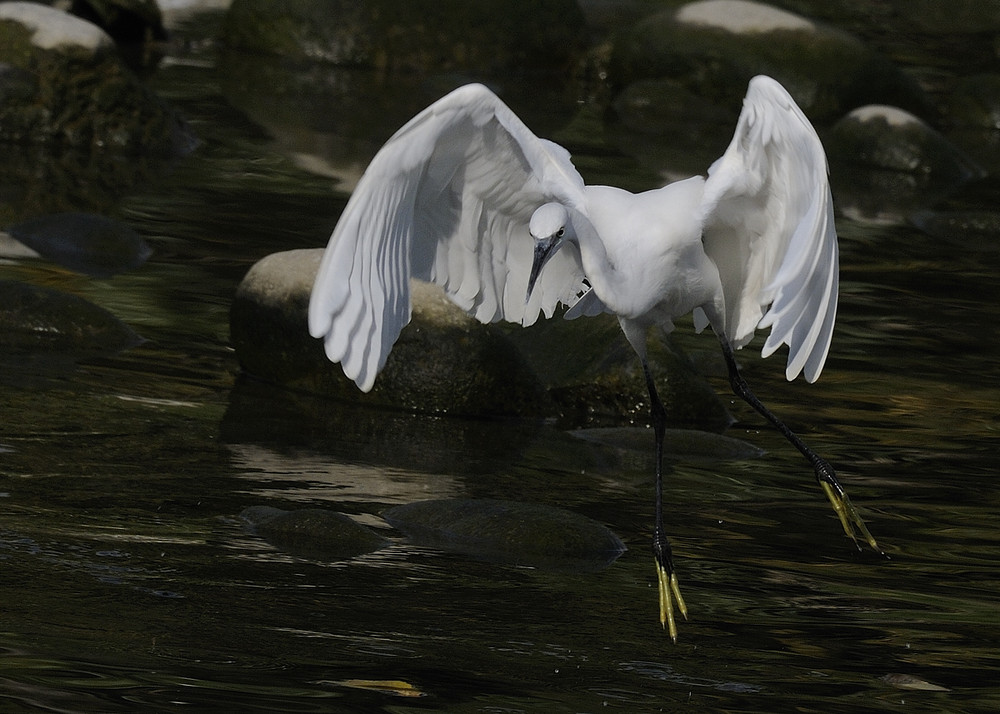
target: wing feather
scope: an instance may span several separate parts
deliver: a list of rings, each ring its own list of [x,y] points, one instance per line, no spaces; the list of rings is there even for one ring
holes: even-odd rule
[[[783,344],[790,346],[785,376],[791,381],[801,372],[810,382],[818,378],[828,354],[836,314],[839,273],[839,259],[826,157],[815,130],[784,88],[774,80],[760,75],[751,81],[733,140],[724,155],[710,169],[702,205],[705,249],[719,269],[725,301],[724,331],[736,348],[747,344],[759,327],[771,330],[762,352],[766,358]]]
[[[529,325],[542,313],[550,317],[560,301],[569,305],[585,285],[578,250],[559,251],[545,268],[528,303],[524,303],[534,246],[527,227],[532,212],[543,203],[557,200],[584,212],[583,182],[564,148],[537,138],[503,102],[482,85],[468,85],[452,92],[413,118],[386,143],[372,161],[347,204],[321,261],[309,305],[309,330],[313,336],[323,338],[327,355],[364,391],[370,390],[402,328],[411,320],[409,281],[412,276],[441,284],[454,302],[484,323],[504,319]]]

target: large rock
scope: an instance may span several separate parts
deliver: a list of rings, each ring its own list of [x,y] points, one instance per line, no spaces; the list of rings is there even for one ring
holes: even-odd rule
[[[864,27],[875,32],[883,32],[892,30],[930,34],[989,33],[1000,31],[1000,4],[995,0],[950,0],[946,3],[939,0],[879,0],[875,2],[860,2],[856,0],[781,0],[780,5],[786,9],[850,26]]]
[[[945,137],[917,117],[899,108],[882,105],[870,105],[854,110],[834,125],[826,142],[832,166],[835,193],[840,209],[856,220],[886,223],[902,223],[910,213],[925,209],[951,194],[968,181],[983,176],[983,170]]]
[[[507,329],[508,335],[541,378],[559,410],[561,426],[568,428],[580,426],[646,425],[649,420],[649,397],[641,364],[613,315],[605,315],[569,320],[558,319],[540,320],[526,330],[514,325]],[[649,332],[648,349],[650,366],[670,424],[720,432],[732,424],[732,418],[718,395],[689,357],[667,336],[656,328]],[[713,338],[706,336],[709,345],[713,345]]]
[[[665,80],[723,106],[738,106],[749,80],[756,74],[769,74],[783,84],[811,119],[839,116],[855,106],[874,102],[891,103],[921,112],[928,105],[920,88],[894,65],[849,33],[813,22],[804,17],[760,3],[743,0],[703,0],[652,15],[616,37],[609,77],[620,89],[640,80]]]
[[[96,25],[53,8],[29,2],[0,2],[0,141],[47,144],[69,147],[142,153],[174,154],[189,149],[192,140],[176,114],[143,85],[121,60],[112,39]]]
[[[874,168],[938,177],[943,181],[965,181],[982,173],[975,163],[942,135],[913,114],[899,108],[885,105],[869,105],[855,109],[834,126],[828,144],[828,150],[834,160],[848,160]]]
[[[613,317],[609,315],[574,320],[544,319],[527,329],[514,325],[482,325],[455,306],[437,286],[412,280],[413,320],[402,332],[371,392],[365,395],[324,354],[321,342],[308,336],[306,316],[311,289],[323,250],[293,250],[267,256],[250,269],[238,288],[231,310],[231,338],[242,366],[250,374],[298,389],[371,405],[385,405],[423,412],[479,415],[561,416],[563,426],[630,424],[648,421],[648,397],[640,364]],[[687,357],[667,339],[652,334],[649,347],[652,366],[671,423],[720,431],[733,421],[721,400]]]
[[[565,69],[581,49],[585,31],[583,16],[574,0],[476,0],[366,0],[293,0],[277,3],[266,0],[234,0],[228,12],[224,28],[224,40],[232,48],[280,55],[291,59],[329,62],[343,66],[420,71],[471,69],[498,71],[514,68]]]
[[[267,256],[250,269],[236,292],[231,311],[231,338],[241,363],[247,372],[286,385],[349,400],[426,412],[471,415],[541,414],[549,410],[544,389],[517,351],[495,326],[482,325],[452,304],[438,287],[416,281],[411,282],[412,321],[402,332],[371,392],[364,394],[344,376],[340,366],[327,361],[321,341],[308,336],[306,309],[323,250],[291,250]]]

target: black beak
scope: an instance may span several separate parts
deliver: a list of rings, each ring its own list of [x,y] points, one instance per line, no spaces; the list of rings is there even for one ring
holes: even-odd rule
[[[561,236],[554,235],[544,239],[538,239],[535,243],[533,261],[529,277],[525,302],[527,303],[531,296],[537,279],[542,269],[547,262],[556,251],[561,243]]]

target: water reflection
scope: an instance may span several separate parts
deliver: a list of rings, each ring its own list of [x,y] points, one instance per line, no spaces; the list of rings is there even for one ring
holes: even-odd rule
[[[502,470],[518,459],[525,447],[537,438],[540,425],[514,420],[472,420],[427,416],[416,418],[407,412],[375,409],[278,388],[244,377],[237,382],[230,394],[229,403],[221,425],[221,435],[230,444],[257,444],[276,447],[284,451],[304,446],[319,452],[326,458],[350,463],[359,462],[379,467],[436,474],[447,473],[469,475]]]
[[[356,501],[381,504],[406,503],[425,498],[444,498],[461,494],[461,488],[453,476],[446,474],[433,476],[400,468],[333,462],[329,455],[320,453],[280,453],[260,446],[243,444],[231,446],[233,454],[233,467],[244,474],[246,479],[255,483],[251,492],[264,499],[277,498],[292,500],[309,500],[325,499],[340,503]]]

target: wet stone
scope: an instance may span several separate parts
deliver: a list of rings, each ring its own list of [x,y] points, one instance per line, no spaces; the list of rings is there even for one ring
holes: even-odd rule
[[[879,169],[932,176],[941,181],[961,182],[982,174],[974,162],[942,135],[916,116],[900,108],[886,105],[868,105],[854,110],[835,124],[827,145],[832,161],[849,161]]]
[[[492,499],[442,499],[417,502],[395,507],[383,513],[385,520],[410,538],[415,544],[466,554],[492,562],[535,567],[551,570],[586,572],[600,570],[613,562],[627,549],[618,536],[601,524],[586,517],[565,510],[544,505]]]
[[[28,2],[6,2],[0,5],[0,95],[6,101],[0,102],[0,141],[66,146],[77,148],[174,155],[190,150],[193,140],[177,114],[144,85],[122,61],[111,38],[96,25],[52,7]]]
[[[601,427],[648,423],[650,406],[648,392],[640,362],[621,330],[617,318],[604,314],[567,321],[558,317],[538,321],[530,327],[511,326],[506,328],[509,337],[525,356],[548,390],[550,397],[559,409],[559,425],[568,428],[578,426]],[[669,424],[722,432],[733,420],[722,400],[689,357],[670,337],[655,329],[649,332],[649,362]],[[714,349],[716,342],[706,334],[707,345]]]
[[[739,106],[749,80],[756,74],[767,74],[780,81],[812,120],[840,116],[852,107],[875,101],[890,102],[921,112],[929,103],[920,87],[888,60],[851,34],[767,4],[740,0],[700,0],[647,17],[616,36],[608,76],[620,90],[640,80],[668,80],[692,93],[723,106]]]
[[[760,457],[764,453],[762,449],[748,442],[714,433],[691,429],[666,429],[664,436],[664,456],[665,460],[688,461],[709,461],[740,460]],[[571,435],[585,441],[622,450],[652,454],[653,434],[651,429],[641,428],[594,428],[571,431]]]
[[[370,406],[389,406],[415,412],[478,416],[559,416],[565,426],[621,424],[648,420],[648,395],[640,364],[613,317],[606,315],[568,320],[555,317],[526,328],[506,323],[483,325],[452,303],[438,286],[411,280],[412,321],[401,333],[370,393],[362,393],[325,354],[321,341],[310,337],[307,326],[308,301],[323,250],[312,249],[277,252],[254,264],[237,289],[230,315],[231,340],[241,365],[248,374],[289,387]],[[732,420],[721,399],[684,354],[670,341],[653,333],[649,347],[652,369],[671,423],[719,431],[730,425]]]
[[[531,0],[374,0],[361,3],[351,0],[299,0],[277,3],[266,0],[234,0],[224,20],[223,39],[231,49],[278,55],[300,61],[321,61],[341,66],[372,68],[391,71],[424,71],[474,69],[498,71],[516,67],[532,69],[565,69],[583,49],[584,18],[575,0],[558,0],[542,3]]]
[[[123,223],[100,215],[72,212],[40,216],[9,227],[8,234],[46,259],[79,272],[99,277],[105,277],[136,268],[143,264],[151,254],[151,249],[135,230]]]
[[[371,530],[357,523],[345,515],[329,510],[312,508],[288,511],[268,506],[255,506],[244,509],[239,517],[258,535],[279,549],[295,556],[317,560],[344,560],[378,550],[389,542]]]
[[[417,281],[411,281],[412,321],[403,330],[371,392],[363,393],[344,375],[341,366],[327,360],[321,341],[310,336],[307,327],[308,300],[323,251],[319,249],[290,251],[270,255],[253,266],[238,288],[231,309],[231,339],[241,364],[248,373],[286,386],[369,405],[390,406],[420,412],[483,416],[539,415],[550,408],[545,391],[517,350],[496,326],[480,324],[452,303],[438,287]]]
[[[898,107],[882,105],[867,105],[854,110],[833,126],[825,141],[831,165],[835,193],[840,210],[855,221],[894,224],[904,223],[914,214],[947,198],[968,182],[982,176],[984,170],[945,137],[916,116]]]
[[[0,347],[18,352],[57,351],[82,356],[93,354],[112,354],[140,344],[143,340],[131,328],[105,309],[80,297],[52,289],[4,279],[0,284]]]

